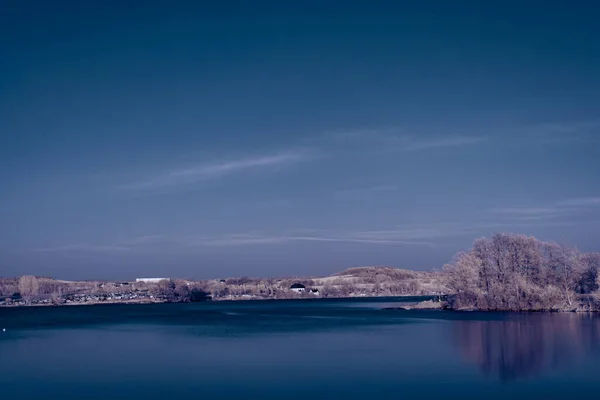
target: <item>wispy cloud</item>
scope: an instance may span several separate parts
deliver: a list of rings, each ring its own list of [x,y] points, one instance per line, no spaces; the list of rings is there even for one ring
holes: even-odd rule
[[[570,121],[572,122],[550,123],[540,124],[524,128],[518,129],[523,135],[523,139],[541,145],[548,145],[575,142],[580,142],[597,136],[600,131],[600,121]]]
[[[246,158],[219,163],[197,165],[185,168],[176,169],[166,172],[135,182],[121,186],[127,189],[150,189],[192,184],[205,180],[217,178],[232,174],[254,169],[287,165],[308,160],[314,155],[310,150],[301,149],[301,150],[290,151],[264,156],[250,158]]]
[[[35,249],[36,252],[97,252],[102,253],[121,252],[126,251],[130,248],[123,246],[111,245],[107,245],[84,243],[77,243],[75,244],[71,244],[53,247],[41,248]]]
[[[562,201],[561,200],[558,204],[562,206],[581,207],[596,206],[600,206],[600,197],[584,197],[580,198],[567,199]]]
[[[313,234],[235,234],[216,237],[202,237],[188,238],[185,243],[190,246],[230,246],[253,245],[276,244],[295,242],[327,242],[350,243],[379,244],[414,245],[425,245],[430,246],[434,244],[428,241],[416,240],[411,240],[408,238],[402,238],[392,234],[386,235],[381,232],[355,232],[345,233],[326,231],[313,231]]]
[[[130,247],[134,246],[151,244],[164,242],[170,240],[170,236],[163,234],[153,234],[151,235],[146,235],[134,237],[127,238],[122,240],[117,243],[122,246],[126,246]]]
[[[551,123],[541,124],[531,128],[534,132],[550,134],[556,133],[567,134],[588,133],[586,132],[594,131],[600,129],[600,121],[591,121],[580,121],[556,123]]]
[[[283,243],[291,240],[286,236],[273,236],[249,234],[234,234],[232,235],[227,235],[216,237],[197,237],[185,238],[183,241],[184,244],[190,246],[232,246],[249,245],[272,244]]]
[[[323,139],[326,143],[335,144],[341,149],[352,150],[363,152],[403,153],[427,151],[437,149],[457,149],[481,144],[497,140],[493,134],[480,134],[470,135],[451,133],[438,134],[430,135],[416,134],[399,127],[377,127],[371,128],[330,131],[323,134]],[[600,121],[575,121],[555,123],[544,123],[528,126],[514,127],[502,133],[510,133],[518,136],[513,142],[522,146],[524,142],[535,145],[553,144],[586,140],[600,137]]]
[[[390,240],[412,242],[416,241],[431,240],[449,235],[456,229],[442,224],[431,225],[423,224],[421,225],[415,225],[402,228],[383,230],[367,230],[348,234],[349,237],[365,239],[366,240]]]
[[[150,234],[100,243],[79,243],[36,249],[35,252],[50,252],[76,254],[91,253],[120,253],[128,251],[141,251],[171,247],[191,248],[198,247],[224,247],[270,245],[305,242],[356,243],[380,245],[437,246],[451,238],[482,235],[496,230],[589,225],[597,225],[600,220],[581,219],[581,212],[600,206],[600,196],[565,199],[543,206],[534,207],[518,206],[502,207],[485,210],[484,214],[469,220],[417,224],[407,225],[391,229],[350,231],[321,229],[297,229],[266,233],[262,232],[238,233],[218,235],[187,234],[183,235],[171,234]],[[368,188],[375,192],[379,191],[394,190],[394,187],[380,186]],[[347,192],[354,193],[354,189]]]
[[[101,243],[77,243],[50,247],[34,249],[35,252],[77,253],[120,253],[157,244],[165,244],[173,241],[173,238],[165,234],[152,234],[108,241]]]
[[[554,219],[562,217],[571,216],[588,208],[596,206],[600,206],[600,197],[584,197],[561,200],[549,205],[538,207],[526,207],[520,206],[495,208],[487,211],[493,214],[510,218],[524,220],[541,220]]]
[[[345,189],[339,190],[334,193],[334,197],[339,200],[346,200],[353,199],[359,197],[366,196],[375,195],[393,192],[397,191],[398,187],[394,185],[380,185],[378,186],[362,187]]]
[[[390,138],[389,143],[388,151],[409,152],[426,150],[440,148],[455,148],[482,143],[488,139],[484,136],[450,136],[440,136],[420,138],[416,136],[403,136]]]
[[[249,157],[213,163],[203,163],[150,174],[120,185],[119,188],[129,190],[148,190],[182,186],[196,184],[205,180],[216,179],[246,171],[262,169],[267,170],[276,167],[290,165],[315,159],[317,155],[333,156],[348,152],[358,154],[381,153],[402,153],[426,151],[445,148],[449,149],[475,145],[486,141],[489,137],[483,136],[470,136],[449,134],[445,135],[423,135],[407,134],[398,128],[393,127],[330,132],[325,134],[317,141],[312,140],[309,147],[304,147],[261,156]]]
[[[512,207],[496,208],[488,211],[494,214],[505,217],[508,217],[516,219],[529,220],[537,220],[561,217],[572,213],[575,211],[570,208],[565,208],[558,206],[553,206],[549,207]]]
[[[479,218],[432,223],[414,224],[390,229],[350,231],[321,229],[298,229],[275,232],[256,232],[215,235],[194,234],[174,235],[150,235],[134,237],[101,244],[82,243],[46,248],[36,249],[35,252],[52,252],[70,254],[117,254],[130,251],[134,254],[141,254],[147,251],[161,251],[161,249],[188,249],[208,247],[220,248],[247,246],[266,246],[299,243],[352,243],[370,245],[386,245],[432,247],[444,246],[458,238],[473,238],[500,230],[505,231],[551,227],[568,227],[600,224],[600,220],[564,219],[557,218],[554,209],[541,207],[537,208],[514,207],[510,208],[487,210],[492,213],[493,218]]]
[[[395,127],[381,127],[383,128],[362,129],[343,131],[335,131],[324,134],[323,140],[334,144],[341,148],[353,148],[357,151],[362,152],[393,152],[398,153],[423,151],[444,148],[457,148],[479,144],[488,140],[488,136],[478,135],[473,136],[450,134],[424,135],[419,135],[405,132],[403,129]]]

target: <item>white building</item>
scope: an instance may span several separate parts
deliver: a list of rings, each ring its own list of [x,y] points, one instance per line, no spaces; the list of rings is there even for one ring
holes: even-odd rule
[[[163,280],[167,280],[170,278],[138,278],[137,277],[136,282],[141,283],[155,283],[159,282]]]
[[[291,285],[290,290],[295,292],[297,293],[301,293],[305,292],[306,288],[303,284],[298,283],[294,283],[296,284]]]

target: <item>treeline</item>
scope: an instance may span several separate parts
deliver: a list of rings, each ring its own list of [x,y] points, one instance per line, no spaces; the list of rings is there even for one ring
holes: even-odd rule
[[[22,298],[27,300],[40,297],[47,298],[53,301],[58,301],[63,292],[67,289],[68,285],[57,281],[51,278],[39,277],[27,275],[18,278],[0,278],[0,297],[15,297]]]
[[[449,298],[449,306],[453,309],[461,309],[529,311],[600,310],[599,278],[600,262],[600,253],[581,253],[575,248],[559,244],[541,241],[533,237],[522,235],[498,233],[489,238],[477,239],[469,251],[458,253],[452,262],[444,266],[448,286],[455,294]]]
[[[210,295],[205,289],[205,285],[200,282],[189,281],[174,279],[166,279],[156,283],[132,282],[109,282],[95,281],[65,282],[47,278],[26,275],[19,278],[0,278],[0,301],[12,303],[17,302],[23,302],[27,304],[62,304],[77,297],[87,296],[89,302],[100,301],[139,300],[173,302],[188,302],[205,301],[211,299]]]
[[[371,266],[352,268],[328,277],[317,277],[263,278],[241,277],[199,281],[195,280],[167,279],[158,282],[90,281],[82,281],[70,282],[32,276],[23,276],[19,278],[0,278],[0,303],[17,304],[37,304],[92,303],[108,301],[159,302],[188,302],[212,300],[340,298],[362,296],[434,295],[449,292],[443,283],[443,276],[438,273],[404,270],[396,268]],[[300,291],[290,290],[294,284],[303,284],[306,290]]]
[[[443,282],[443,277],[436,273],[430,272],[409,270],[389,267],[372,266],[368,267],[359,267],[351,268],[334,275],[340,278],[329,282],[342,289],[342,293],[360,293],[369,296],[397,296],[434,295],[446,293],[448,289]]]
[[[191,284],[182,280],[165,279],[154,285],[149,286],[150,293],[156,298],[169,302],[196,302],[211,300],[210,294],[204,289],[203,285],[196,283]]]
[[[282,279],[266,278],[238,277],[218,280],[214,280],[202,281],[199,283],[206,291],[210,293],[213,299],[218,300],[255,299],[282,299],[305,298],[315,298],[308,291],[303,293],[297,293],[290,290],[291,285],[295,283],[301,283],[307,288],[314,288],[315,282],[309,278],[290,278]]]
[[[216,300],[253,299],[290,299],[313,298],[339,298],[361,296],[374,296],[428,295],[446,293],[447,289],[442,282],[442,276],[431,272],[413,271],[387,267],[376,267],[372,266],[352,268],[328,277],[302,277],[277,279],[271,278],[254,278],[248,277],[232,278],[201,282],[203,288]],[[297,292],[289,289],[295,282],[306,286],[306,292]]]

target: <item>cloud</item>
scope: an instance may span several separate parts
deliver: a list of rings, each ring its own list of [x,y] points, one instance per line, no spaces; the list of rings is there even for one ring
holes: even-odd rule
[[[382,127],[384,128],[364,129],[328,132],[322,137],[326,144],[332,144],[338,148],[353,148],[359,152],[391,152],[395,153],[414,152],[430,150],[442,148],[458,148],[478,144],[488,140],[488,136],[470,136],[450,134],[436,135],[424,135],[408,134],[399,128]]]
[[[199,236],[187,238],[181,243],[192,247],[225,247],[275,245],[290,243],[309,242],[349,243],[382,245],[437,247],[453,242],[458,238],[474,238],[500,230],[528,229],[546,227],[566,227],[586,225],[597,225],[600,221],[596,220],[567,220],[536,218],[526,218],[531,215],[547,215],[548,211],[540,209],[531,209],[529,214],[520,208],[518,214],[524,214],[525,218],[520,218],[504,220],[486,220],[454,221],[425,224],[415,224],[396,229],[380,230],[348,231],[342,231],[315,229],[310,229],[287,231],[276,233],[253,233],[222,235],[217,237]]]
[[[457,229],[455,227],[442,224],[428,225],[424,224],[420,225],[410,226],[402,229],[380,230],[373,230],[361,231],[349,234],[350,237],[358,238],[366,240],[389,240],[413,242],[415,241],[428,240],[447,236]]]
[[[549,207],[509,207],[497,208],[489,210],[492,213],[516,219],[528,220],[537,220],[561,217],[573,213],[575,210],[558,206],[553,206]]]
[[[564,206],[581,207],[596,206],[600,206],[600,197],[584,197],[578,198],[568,199],[558,202],[559,205]]]
[[[185,240],[185,243],[190,246],[230,246],[253,245],[276,244],[295,242],[327,242],[350,243],[379,244],[414,245],[434,245],[430,242],[402,239],[392,235],[388,236],[380,234],[370,236],[368,232],[347,233],[324,232],[319,233],[309,234],[276,234],[272,235],[250,234],[239,234],[227,235],[219,237],[197,237]]]
[[[151,235],[147,235],[134,237],[102,243],[79,243],[43,248],[34,249],[35,252],[51,252],[74,253],[119,253],[129,251],[139,247],[149,246],[161,243],[166,243],[172,240],[168,235],[158,234]]]
[[[538,207],[507,207],[495,208],[487,211],[494,214],[509,217],[514,219],[529,220],[534,220],[553,219],[567,216],[571,216],[590,207],[596,206],[600,206],[600,197],[583,197],[579,198],[575,198],[558,201],[550,205]]]
[[[419,152],[437,149],[457,149],[476,145],[495,140],[494,136],[482,135],[466,135],[449,133],[445,134],[427,135],[415,134],[398,127],[379,127],[349,130],[340,130],[327,132],[323,135],[322,139],[325,144],[334,145],[339,149],[348,149],[358,152],[367,152],[400,153]],[[577,141],[598,137],[600,132],[600,121],[580,121],[556,123],[546,123],[522,127],[515,127],[506,133],[517,134],[520,139],[513,141],[521,146],[523,142],[536,145],[553,144]]]
[[[349,231],[318,229],[298,229],[266,233],[260,232],[225,234],[213,236],[197,234],[175,235],[152,235],[140,236],[113,242],[109,244],[96,244],[82,243],[34,250],[38,252],[63,252],[71,254],[94,253],[121,253],[128,250],[137,253],[149,250],[159,251],[167,246],[172,249],[184,249],[210,247],[219,248],[247,246],[264,246],[306,242],[339,243],[352,243],[370,245],[383,245],[437,247],[447,245],[457,238],[476,237],[498,231],[547,227],[567,227],[600,224],[600,220],[573,220],[557,219],[553,208],[537,208],[513,207],[486,210],[494,215],[507,215],[511,218],[478,219],[406,225],[396,229]]]
[[[559,144],[573,142],[578,142],[595,137],[600,129],[600,121],[576,121],[572,122],[552,123],[541,124],[520,129],[524,140],[533,142],[540,145],[546,145]]]
[[[297,237],[292,237],[293,240],[306,241],[338,242],[347,243],[354,243],[377,244],[387,244],[408,245],[433,246],[433,243],[429,242],[419,241],[401,240],[393,238],[386,238],[382,237],[378,238],[344,236],[340,237],[318,237],[310,236],[304,237],[301,236]]]
[[[247,245],[270,244],[284,243],[290,241],[290,237],[280,236],[266,236],[243,234],[235,234],[233,235],[226,235],[221,237],[211,238],[212,237],[184,239],[184,243],[190,246],[232,246]]]
[[[385,138],[401,136],[404,134],[403,129],[399,127],[378,127],[376,128],[364,128],[358,129],[336,130],[328,131],[323,134],[322,139],[326,141],[338,142],[353,141],[360,141],[377,138]]]
[[[168,235],[162,234],[153,234],[151,235],[147,235],[128,238],[120,241],[118,245],[129,246],[134,246],[151,244],[163,242],[168,241],[169,239]]]
[[[97,252],[104,253],[117,252],[121,252],[129,250],[129,248],[124,246],[110,245],[104,245],[84,243],[75,243],[77,244],[72,244],[60,246],[44,248],[35,249],[36,252]]]
[[[34,250],[38,252],[98,253],[114,253],[128,251],[141,251],[161,248],[166,245],[184,248],[205,247],[225,247],[271,245],[306,242],[350,243],[381,245],[430,246],[435,246],[431,239],[447,236],[449,231],[456,235],[456,229],[452,228],[446,232],[437,228],[412,226],[403,229],[387,230],[343,231],[316,229],[298,229],[273,233],[256,233],[258,232],[228,234],[213,236],[195,234],[189,235],[159,235],[155,234],[135,237],[114,241],[109,244],[74,244]]]
[[[124,185],[122,187],[128,189],[150,189],[192,184],[204,180],[217,178],[232,174],[254,169],[287,165],[307,160],[312,157],[312,152],[305,150],[298,150],[279,153],[277,154],[251,158],[247,158],[220,163],[212,164],[204,164],[170,171],[150,177],[144,180]]]
[[[555,213],[558,210],[554,208],[545,208],[537,207],[539,208],[531,207],[532,208],[524,207],[508,207],[504,208],[498,208],[490,210],[497,213],[505,214],[528,215],[546,215]]]
[[[487,140],[487,137],[483,136],[442,136],[421,138],[414,136],[403,136],[390,139],[390,146],[387,151],[409,152],[427,150],[439,148],[454,148],[472,145],[481,143]]]
[[[600,129],[600,121],[576,121],[572,122],[554,123],[541,124],[530,129],[534,132],[544,134],[568,134],[585,133],[596,130]]]
[[[397,191],[398,187],[394,185],[382,185],[378,186],[366,187],[358,188],[354,188],[339,190],[334,193],[334,197],[340,200],[345,200],[352,199],[358,197]]]
[[[350,231],[319,229],[297,229],[268,233],[239,233],[211,236],[195,234],[185,235],[152,234],[111,241],[99,244],[79,243],[53,247],[36,249],[35,252],[98,253],[118,253],[128,251],[143,251],[149,249],[159,249],[163,246],[187,248],[192,247],[222,247],[271,245],[306,242],[355,243],[382,245],[437,246],[452,238],[487,234],[495,230],[590,225],[597,225],[600,221],[578,218],[578,213],[591,207],[600,206],[600,197],[581,197],[561,200],[544,206],[530,207],[521,206],[501,207],[484,210],[484,214],[469,220],[404,225],[394,229]],[[395,186],[382,185],[365,188],[350,189],[339,192],[345,195],[391,191],[396,190]]]

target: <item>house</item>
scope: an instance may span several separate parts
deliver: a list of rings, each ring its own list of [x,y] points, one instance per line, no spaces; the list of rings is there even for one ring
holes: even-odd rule
[[[317,296],[320,294],[318,289],[314,288],[310,290],[310,293]]]
[[[137,277],[136,282],[141,283],[155,283],[159,282],[163,280],[167,280],[170,278],[138,278]]]
[[[293,283],[295,284],[291,285],[290,290],[291,290],[297,293],[301,293],[305,292],[306,288],[303,284],[297,283]]]

